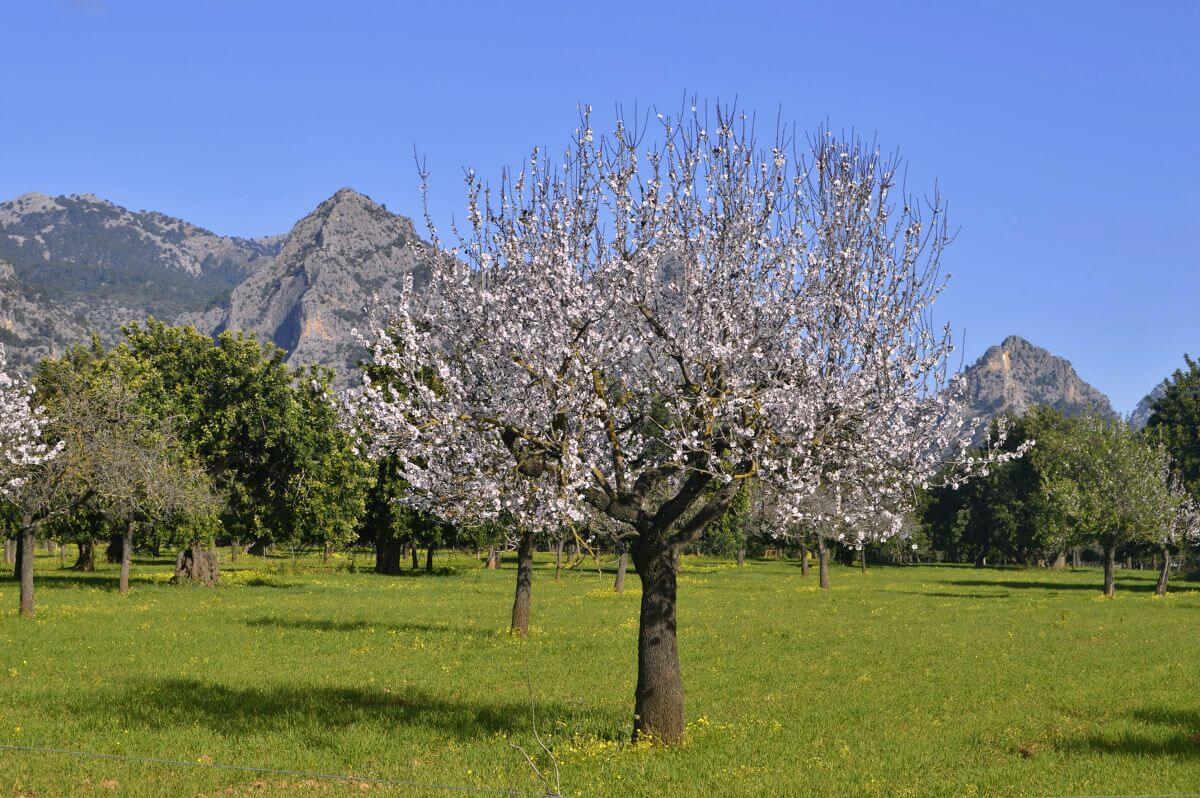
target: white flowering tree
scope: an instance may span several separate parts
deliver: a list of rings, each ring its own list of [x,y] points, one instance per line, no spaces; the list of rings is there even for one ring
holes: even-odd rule
[[[754,475],[775,492],[781,525],[802,516],[818,486],[831,493],[836,514],[848,524],[894,506],[941,463],[961,420],[946,387],[950,332],[930,328],[930,306],[944,285],[937,262],[949,238],[941,205],[895,195],[899,163],[856,141],[821,133],[804,144],[782,132],[760,147],[750,119],[729,109],[694,109],[641,126],[618,120],[609,136],[595,135],[586,111],[571,145],[557,164],[536,150],[525,165],[490,185],[468,172],[468,224],[447,249],[433,227],[433,277],[427,293],[406,292],[386,323],[373,330],[373,363],[396,379],[367,384],[359,401],[378,452],[396,455],[414,503],[452,519],[507,514],[530,533],[584,520],[597,512],[619,525],[642,583],[634,736],[675,744],[684,734],[683,688],[676,643],[676,573],[679,553],[727,509],[742,480]]]
[[[5,349],[0,345],[0,500],[13,501],[25,490],[36,471],[58,454],[60,447],[49,445],[44,439],[44,433],[48,420],[43,409],[34,405],[34,389],[28,383],[8,373]],[[20,586],[19,608],[22,616],[31,617],[34,613],[33,590],[34,524],[26,513],[22,518],[18,534],[16,569]]]

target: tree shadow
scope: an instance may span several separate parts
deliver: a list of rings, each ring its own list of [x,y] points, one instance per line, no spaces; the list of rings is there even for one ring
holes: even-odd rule
[[[1065,751],[1069,751],[1138,756],[1161,756],[1194,757],[1200,756],[1200,711],[1155,707],[1135,710],[1128,714],[1131,718],[1152,726],[1162,727],[1158,734],[1149,731],[1140,733],[1127,731],[1109,735],[1096,733],[1056,746]]]
[[[1018,589],[1040,589],[1050,591],[1080,591],[1103,592],[1103,582],[1099,579],[1094,582],[1060,582],[1031,579],[1025,580],[1017,580],[1011,579],[997,580],[967,579],[965,580],[944,580],[943,584],[967,587],[984,587]],[[1118,592],[1124,591],[1137,592],[1154,592],[1155,582],[1149,579],[1127,578],[1123,579],[1118,577],[1116,583]]]
[[[529,726],[532,708],[536,712],[539,723],[553,729],[557,720],[568,721],[574,714],[569,706],[560,702],[534,701],[468,701],[451,699],[409,685],[392,689],[340,686],[281,685],[268,687],[213,684],[190,678],[161,678],[129,685],[114,699],[127,721],[149,729],[199,724],[222,736],[232,737],[310,727],[333,733],[351,727],[371,727],[387,733],[409,728],[425,728],[466,741],[505,732],[524,732]],[[332,736],[330,744],[336,744],[337,735]]]
[[[432,633],[466,635],[486,634],[487,630],[463,626],[435,623],[405,622],[376,622],[364,620],[313,619],[309,618],[297,619],[265,616],[245,621],[245,625],[254,628],[279,628],[306,631],[329,632],[357,632],[373,630],[401,633]]]
[[[1006,592],[1000,593],[988,593],[966,592],[959,593],[953,592],[925,591],[894,591],[910,595],[929,597],[969,599],[998,599],[1009,598],[1011,594]]]

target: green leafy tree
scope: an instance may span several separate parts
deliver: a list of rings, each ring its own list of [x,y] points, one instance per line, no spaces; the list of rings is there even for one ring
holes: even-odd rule
[[[1150,415],[1145,430],[1147,436],[1161,443],[1170,455],[1174,469],[1179,475],[1184,485],[1194,498],[1200,499],[1200,363],[1185,354],[1185,367],[1175,371],[1167,381],[1164,391],[1152,405]]]

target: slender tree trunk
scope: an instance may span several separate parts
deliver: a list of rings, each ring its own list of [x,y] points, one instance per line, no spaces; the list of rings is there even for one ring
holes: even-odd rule
[[[6,538],[4,542],[4,561],[5,565],[15,565],[16,559],[16,543],[15,539]]]
[[[1109,543],[1105,545],[1104,556],[1104,595],[1108,597],[1115,597],[1115,576],[1116,554],[1116,547],[1115,543]]]
[[[829,561],[829,552],[823,535],[818,534],[819,576],[819,586],[821,590],[829,590],[829,575],[828,571]]]
[[[426,549],[426,562],[425,569],[427,573],[432,573],[433,567],[435,547],[431,545]]]
[[[867,569],[866,554],[865,545],[860,548],[859,553],[859,557],[861,572],[866,575]]]
[[[806,542],[801,542],[800,548],[801,568],[801,576],[805,578],[809,577],[809,566],[807,544]]]
[[[628,546],[622,545],[619,556],[614,584],[614,592],[623,594],[629,556]]]
[[[419,566],[419,557],[417,547],[415,541],[410,546],[411,563],[412,569],[415,572]]]
[[[322,553],[322,564],[328,564],[332,551],[332,546],[330,543],[326,543],[323,548]]]
[[[58,552],[60,563],[60,568],[65,567],[66,557],[66,543],[60,543],[58,547]]]
[[[129,522],[125,522],[122,539],[119,586],[118,591],[119,595],[124,595],[128,593],[129,589],[129,584],[131,564],[132,542],[132,524]]]
[[[745,562],[746,554],[746,550],[745,546],[740,546],[737,550],[736,559],[736,563],[738,567],[744,566]]]
[[[239,555],[240,541],[232,539],[230,543],[230,562],[236,561]]]
[[[677,586],[677,554],[672,548],[657,542],[639,540],[633,547],[633,557],[642,585],[638,650],[638,674],[635,699],[634,741],[644,738],[669,745],[681,742],[685,731],[683,686],[677,647],[676,614]]]
[[[522,637],[527,636],[531,601],[531,591],[533,556],[533,536],[531,532],[521,531],[518,547],[518,566],[515,592],[510,630],[512,634]]]
[[[494,570],[498,568],[499,558],[499,553],[497,548],[494,546],[489,548],[486,564],[486,568],[489,570]]]
[[[35,613],[34,588],[34,556],[35,550],[34,531],[31,521],[27,519],[20,529],[16,557],[17,561],[16,566],[19,582],[19,612],[22,617],[33,618]]]
[[[1168,584],[1170,573],[1171,562],[1169,548],[1163,547],[1161,551],[1161,568],[1156,588],[1156,595],[1161,596],[1166,595],[1168,588]]]
[[[562,568],[562,558],[564,542],[561,536],[555,539],[555,582],[559,581]]]

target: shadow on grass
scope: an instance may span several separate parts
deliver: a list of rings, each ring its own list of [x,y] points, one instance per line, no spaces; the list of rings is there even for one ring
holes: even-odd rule
[[[266,616],[245,621],[245,625],[254,628],[280,628],[307,631],[330,632],[358,632],[372,630],[402,633],[406,632],[437,633],[465,635],[479,635],[487,631],[476,628],[435,623],[405,622],[374,622],[365,620],[305,619],[282,618]]]
[[[1103,589],[1103,581],[1087,582],[1062,582],[1031,579],[1027,580],[946,580],[944,584],[967,587],[985,587],[1019,589],[1040,589],[1049,591],[1078,590],[1100,593]],[[1155,581],[1145,578],[1123,578],[1118,577],[1116,581],[1118,591],[1143,592],[1152,592],[1155,588]]]
[[[1157,707],[1136,710],[1129,714],[1132,719],[1160,728],[1157,733],[1148,730],[1140,733],[1129,731],[1109,735],[1101,734],[1092,734],[1076,740],[1068,741],[1058,746],[1062,750],[1068,751],[1137,756],[1149,756],[1200,757],[1200,711],[1172,709]]]
[[[910,595],[928,597],[968,599],[998,599],[1009,598],[1011,594],[1006,592],[1000,593],[953,592],[923,591],[894,591]]]
[[[152,679],[129,686],[114,698],[129,722],[148,728],[188,727],[199,724],[223,736],[261,735],[265,732],[318,730],[327,733],[353,727],[371,727],[386,733],[422,728],[464,740],[480,738],[503,732],[524,732],[529,728],[531,705],[528,701],[473,701],[450,698],[413,687],[389,689],[346,686],[279,685],[266,687],[213,684],[190,678]],[[556,720],[569,721],[578,711],[563,703],[540,701],[533,703],[539,723],[553,729]]]

